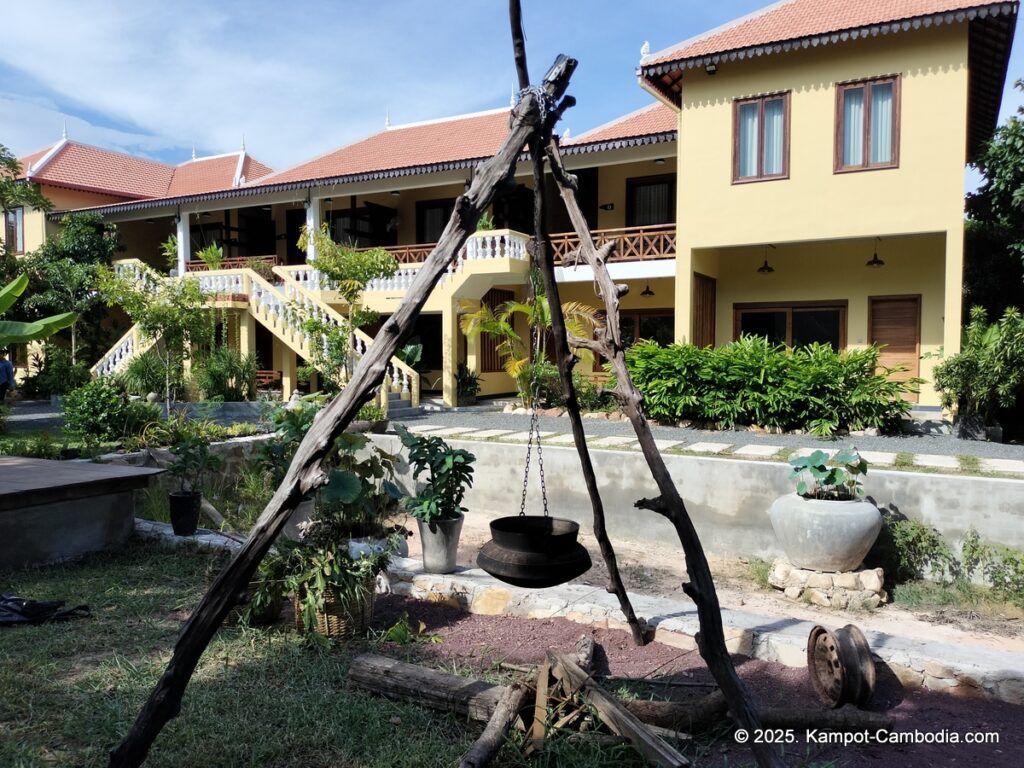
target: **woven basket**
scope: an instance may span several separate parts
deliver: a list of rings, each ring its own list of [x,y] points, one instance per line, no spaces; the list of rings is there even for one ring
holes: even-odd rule
[[[366,582],[365,589],[358,594],[344,601],[339,600],[333,593],[327,593],[324,602],[324,611],[317,611],[315,632],[330,638],[346,638],[361,637],[365,635],[371,624],[375,597],[375,579],[371,579]],[[300,633],[307,631],[302,616],[302,610],[299,596],[293,594],[292,599],[296,628]]]

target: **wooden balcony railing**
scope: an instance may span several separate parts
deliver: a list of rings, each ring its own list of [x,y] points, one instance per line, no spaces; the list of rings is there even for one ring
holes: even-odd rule
[[[269,255],[265,256],[241,257],[224,258],[221,262],[219,269],[224,270],[249,268],[253,262],[259,262],[265,264],[270,268],[278,266],[279,260],[276,255]],[[201,272],[210,271],[210,267],[204,262],[198,259],[187,262],[187,272]]]
[[[675,257],[676,252],[676,224],[668,224],[592,231],[596,246],[600,246],[611,240],[616,240],[616,249],[611,260],[615,262],[650,260]],[[551,240],[556,264],[564,264],[567,256],[580,246],[575,233],[561,233],[551,235]]]
[[[418,265],[424,263],[427,259],[432,250],[436,247],[436,243],[431,243],[427,244],[417,244],[383,247],[395,257],[398,263],[404,265],[413,264]]]

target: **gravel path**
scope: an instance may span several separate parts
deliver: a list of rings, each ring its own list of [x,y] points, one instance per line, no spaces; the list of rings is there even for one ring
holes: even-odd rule
[[[725,430],[715,431],[660,426],[651,428],[656,438],[684,441],[688,443],[705,442],[729,443],[736,447],[752,444],[761,444],[786,447],[818,447],[833,449],[849,446],[864,450],[924,454],[955,455],[1024,460],[1024,445],[963,440],[951,435],[936,434],[869,437],[865,436],[834,439],[824,439],[811,436],[786,434],[778,435],[753,432]],[[430,424],[446,427],[463,426],[481,430],[499,429],[522,431],[529,429],[530,417],[525,415],[505,414],[498,410],[460,410],[456,411],[428,411],[422,416],[402,421],[409,424]],[[633,435],[632,426],[627,422],[613,422],[585,419],[584,423],[587,434],[596,436]],[[567,418],[541,417],[541,430],[562,433],[572,432]]]
[[[373,626],[384,629],[406,612],[413,627],[423,620],[427,632],[439,634],[444,641],[438,644],[422,643],[412,647],[386,644],[381,651],[399,658],[418,657],[423,663],[448,669],[455,667],[475,673],[492,670],[498,662],[526,665],[539,663],[548,647],[570,652],[581,632],[591,633],[598,645],[595,655],[596,675],[685,681],[690,684],[713,682],[699,655],[655,642],[637,649],[625,631],[591,628],[562,619],[528,620],[508,617],[471,615],[449,606],[390,595],[378,598]],[[794,743],[787,748],[787,765],[829,764],[844,768],[869,765],[881,767],[916,768],[971,765],[988,768],[1019,767],[1024,744],[1019,723],[1024,722],[1024,708],[988,699],[966,699],[930,691],[904,689],[886,667],[879,667],[876,694],[868,708],[890,714],[899,733],[917,732],[934,735],[946,731],[963,738],[967,732],[997,733],[998,745],[924,744],[841,746],[808,743],[801,728]],[[734,657],[740,675],[763,706],[820,707],[810,685],[807,671],[760,660]],[[748,749],[736,745],[730,736],[723,736],[699,757],[701,766],[730,766],[751,764]],[[679,701],[702,697],[711,687],[689,686],[669,689]]]

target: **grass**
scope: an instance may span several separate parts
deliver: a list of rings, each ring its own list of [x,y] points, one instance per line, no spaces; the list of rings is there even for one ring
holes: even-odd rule
[[[903,451],[896,454],[893,467],[903,469],[914,468],[914,454]]]
[[[960,470],[963,472],[973,474],[980,474],[982,471],[979,457],[967,455],[959,455],[957,457],[960,464]]]
[[[105,766],[108,750],[123,737],[167,662],[186,612],[194,608],[203,591],[208,554],[134,543],[120,553],[92,557],[79,564],[0,575],[2,590],[39,599],[66,599],[70,604],[89,603],[93,616],[89,619],[48,626],[7,628],[0,632],[0,738],[5,766]],[[454,764],[476,736],[478,728],[416,706],[397,704],[347,688],[346,675],[351,653],[362,651],[365,644],[323,652],[306,647],[295,633],[280,629],[258,630],[237,627],[221,629],[203,657],[184,698],[181,714],[166,727],[149,755],[147,766],[273,765],[282,766],[347,765],[386,768],[393,766],[448,766]]]
[[[769,577],[773,564],[766,560],[759,558],[755,558],[749,562],[748,567],[750,578],[762,589],[768,590],[772,587],[769,582]]]

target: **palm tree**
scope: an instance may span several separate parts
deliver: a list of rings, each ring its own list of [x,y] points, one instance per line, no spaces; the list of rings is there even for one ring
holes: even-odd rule
[[[499,339],[496,349],[506,373],[515,379],[522,399],[528,400],[532,370],[531,338],[524,339],[515,329],[516,317],[524,318],[532,338],[539,330],[539,348],[536,355],[537,362],[546,359],[547,336],[552,327],[550,309],[547,297],[543,295],[535,295],[523,301],[508,300],[494,309],[484,303],[475,311],[463,314],[460,320],[460,328],[467,337],[475,338],[484,332]],[[572,301],[561,304],[567,331],[577,337],[590,338],[602,321],[596,309],[581,302]],[[589,350],[572,349],[581,360],[592,361],[593,357]]]

